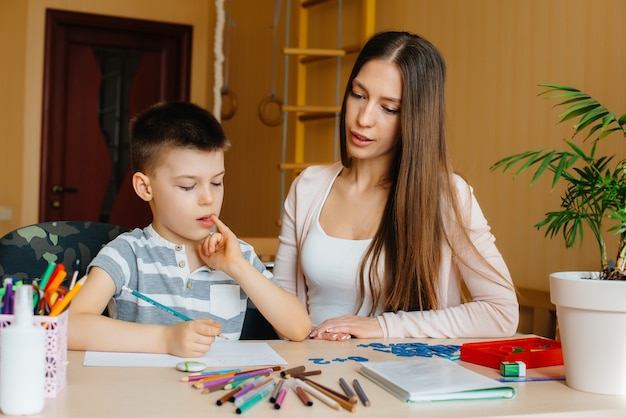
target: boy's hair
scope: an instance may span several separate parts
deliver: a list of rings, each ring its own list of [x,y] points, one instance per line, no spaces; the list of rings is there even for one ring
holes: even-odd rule
[[[230,144],[221,125],[210,112],[192,103],[186,102],[161,102],[152,106],[134,118],[130,124],[130,141],[131,163],[135,172],[151,172],[158,164],[162,150],[171,147],[177,148],[194,149],[205,151],[224,151],[228,149]]]

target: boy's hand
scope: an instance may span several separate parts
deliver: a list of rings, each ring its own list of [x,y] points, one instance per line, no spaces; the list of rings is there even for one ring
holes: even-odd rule
[[[217,228],[218,232],[210,234],[198,247],[198,252],[201,258],[207,266],[213,269],[222,271],[230,275],[231,269],[234,265],[243,260],[240,245],[236,236],[217,216],[213,215],[212,218]]]
[[[210,350],[212,344],[221,332],[221,325],[210,319],[201,319],[199,320],[187,321],[174,325],[165,328],[165,340],[168,353],[176,356],[188,358],[195,357],[200,357]]]

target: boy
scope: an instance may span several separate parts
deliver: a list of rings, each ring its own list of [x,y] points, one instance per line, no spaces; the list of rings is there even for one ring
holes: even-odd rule
[[[191,103],[172,102],[157,104],[138,116],[131,124],[131,160],[135,172],[132,179],[134,189],[138,196],[149,203],[154,218],[148,227],[123,234],[104,247],[89,266],[87,280],[70,305],[68,347],[78,350],[115,351],[167,353],[182,357],[199,357],[208,352],[217,335],[223,334],[230,339],[237,339],[241,331],[248,296],[281,336],[293,340],[303,340],[312,327],[306,309],[296,297],[281,289],[254,253],[252,247],[240,241],[218,218],[223,201],[224,153],[229,143],[219,122],[208,112]],[[185,322],[121,289],[125,286],[137,291],[193,319]],[[109,303],[111,317],[100,315]]]

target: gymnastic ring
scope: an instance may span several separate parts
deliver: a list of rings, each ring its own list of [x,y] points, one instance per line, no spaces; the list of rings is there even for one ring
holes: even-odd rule
[[[232,118],[235,114],[237,110],[238,105],[236,96],[233,91],[226,87],[221,88],[222,104],[226,103],[230,103],[230,107],[225,111],[223,105],[221,111],[221,120],[228,120]],[[229,98],[225,102],[224,98]]]
[[[283,103],[282,100],[273,94],[261,100],[258,109],[258,114],[261,121],[265,124],[269,126],[276,126],[280,125],[283,121],[283,116],[282,107]],[[277,117],[270,119],[267,115],[267,110],[269,105],[276,104],[278,107],[279,112]]]

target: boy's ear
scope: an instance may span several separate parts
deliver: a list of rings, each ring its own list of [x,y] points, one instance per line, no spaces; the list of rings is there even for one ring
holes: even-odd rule
[[[140,172],[134,172],[132,179],[132,184],[134,189],[136,193],[141,199],[145,201],[149,201],[153,198],[151,189],[150,184],[150,179],[144,174]]]

